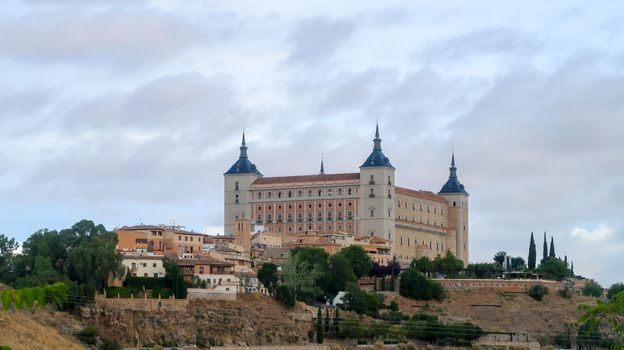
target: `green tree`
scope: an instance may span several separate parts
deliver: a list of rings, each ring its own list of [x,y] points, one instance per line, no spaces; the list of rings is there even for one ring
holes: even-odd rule
[[[425,256],[422,257],[418,259],[414,258],[409,266],[423,273],[432,271],[432,260]]]
[[[566,277],[570,275],[570,272],[563,261],[555,257],[548,257],[540,263],[537,269],[538,272],[542,273],[545,277],[553,279],[561,280]]]
[[[500,275],[502,268],[496,261],[491,263],[470,263],[466,268],[466,272],[468,276],[475,278],[491,278],[496,275]]]
[[[82,220],[70,229],[61,231],[62,235],[72,235],[80,239],[79,243],[69,253],[67,259],[68,275],[70,279],[76,281],[83,286],[82,290],[85,295],[93,295],[97,290],[105,289],[109,277],[118,277],[122,276],[124,272],[124,268],[122,264],[122,257],[116,248],[118,241],[115,233],[107,231],[103,225],[95,225],[92,221],[86,220]]]
[[[163,260],[163,266],[165,270],[165,277],[168,286],[176,299],[185,299],[187,296],[187,290],[182,270],[176,262],[166,256]]]
[[[284,285],[279,285],[276,289],[275,297],[285,305],[289,307],[293,307],[296,303],[296,300],[293,292],[288,286]]]
[[[270,295],[274,295],[279,281],[279,277],[277,271],[277,265],[272,263],[264,263],[258,271],[257,275],[258,279],[268,290]]]
[[[586,296],[599,297],[600,297],[604,294],[604,290],[601,285],[594,281],[588,281],[582,289],[582,294]]]
[[[318,310],[317,314],[316,327],[316,336],[317,342],[318,344],[322,344],[324,339],[323,321],[321,307],[319,307]]]
[[[410,298],[420,300],[426,300],[435,299],[441,301],[444,297],[444,292],[442,286],[438,283],[426,278],[423,274],[414,269],[409,268],[400,275],[400,289],[399,291],[400,295]]]
[[[19,248],[19,244],[13,238],[9,238],[3,234],[0,234],[0,281],[4,282],[8,282],[9,276],[13,267],[13,261],[14,251]]]
[[[443,272],[447,274],[453,275],[457,274],[457,271],[462,270],[464,267],[463,261],[455,257],[452,252],[447,251],[444,257],[437,256],[432,263],[432,267],[434,271]]]
[[[612,299],[607,302],[598,301],[593,305],[580,305],[578,309],[584,313],[578,321],[578,324],[585,328],[590,332],[599,333],[599,329],[603,324],[607,324],[611,329],[612,333],[616,339],[613,343],[613,349],[620,350],[624,350],[624,322],[621,321],[624,319],[624,291],[615,295]]]
[[[283,282],[293,293],[295,300],[300,300],[310,302],[324,294],[319,282],[320,279],[326,284],[324,277],[328,273],[321,266],[327,267],[327,261],[325,264],[317,263],[310,263],[311,260],[299,254],[294,254],[282,265],[282,274]]]
[[[36,256],[35,258],[34,267],[30,274],[16,279],[15,284],[15,288],[34,287],[44,285],[51,284],[65,280],[65,278],[58,273],[53,267],[49,257],[41,256]]]
[[[548,246],[546,236],[546,232],[544,232],[543,252],[543,256],[542,261],[546,259],[548,256]]]
[[[357,283],[357,279],[350,262],[351,261],[344,256],[336,253],[329,258],[329,265],[330,271],[329,282],[327,286],[327,293],[333,297],[340,291],[346,290],[348,286]]]
[[[383,303],[383,296],[377,293],[364,291],[358,288],[353,288],[345,295],[344,299],[346,308],[362,315],[368,315],[372,317],[377,317],[380,309]]]
[[[551,240],[549,252],[549,257],[556,257],[555,251],[554,238],[555,237],[551,236]]]
[[[531,271],[532,270],[536,268],[536,246],[534,238],[533,232],[531,232],[528,257],[528,267]]]
[[[499,251],[498,254],[497,252],[493,258],[494,261],[499,263],[502,267],[503,266],[507,253],[504,251]]]
[[[353,272],[357,278],[363,277],[368,275],[374,265],[372,260],[361,246],[357,245],[351,245],[341,250],[338,254],[344,257],[349,260],[353,269]]]
[[[327,307],[325,310],[324,331],[327,333],[329,333],[331,324],[330,319],[329,310]]]
[[[621,292],[624,292],[624,283],[616,283],[612,285],[611,285],[608,291],[607,295],[609,299],[613,299],[615,296]]]
[[[526,266],[526,264],[524,258],[520,257],[512,257],[511,260],[511,268],[514,270],[521,270],[525,268]]]

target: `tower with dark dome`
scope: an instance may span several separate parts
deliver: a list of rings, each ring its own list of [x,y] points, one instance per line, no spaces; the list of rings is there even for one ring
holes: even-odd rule
[[[249,159],[247,153],[248,148],[245,139],[245,133],[243,132],[239,158],[224,174],[224,234],[229,235],[236,233],[236,229],[234,221],[239,218],[251,219],[251,200],[250,185],[258,178],[263,176]]]
[[[438,194],[447,200],[448,204],[448,221],[450,232],[454,235],[455,241],[454,254],[466,264],[468,263],[468,249],[469,245],[468,239],[469,235],[468,218],[468,199],[469,195],[464,186],[458,179],[457,174],[457,169],[455,165],[455,159],[453,151],[449,172],[450,172],[448,180],[442,187]]]

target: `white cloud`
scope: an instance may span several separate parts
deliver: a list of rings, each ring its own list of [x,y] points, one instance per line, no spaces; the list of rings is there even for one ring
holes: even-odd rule
[[[599,241],[606,240],[613,236],[614,232],[613,228],[604,224],[599,224],[598,226],[590,231],[589,229],[578,227],[573,228],[569,234],[574,237],[579,237],[584,240]]]

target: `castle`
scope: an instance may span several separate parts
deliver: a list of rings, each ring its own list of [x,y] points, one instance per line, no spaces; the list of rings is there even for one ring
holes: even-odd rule
[[[359,173],[325,174],[322,161],[320,173],[315,175],[265,177],[248,158],[244,132],[239,158],[224,174],[224,233],[231,236],[237,232],[235,220],[250,220],[253,231],[267,231],[279,234],[330,233],[337,232],[350,233],[356,236],[376,236],[392,241],[392,253],[404,267],[413,259],[425,256],[432,258],[451,252],[467,265],[469,256],[468,193],[458,179],[453,153],[449,178],[438,193],[395,186],[395,169],[382,150],[379,128],[377,124],[372,152],[359,168]]]

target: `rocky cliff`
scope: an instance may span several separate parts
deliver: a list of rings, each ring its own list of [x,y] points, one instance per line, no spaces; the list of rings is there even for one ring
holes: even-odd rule
[[[201,300],[189,301],[185,309],[175,308],[152,311],[102,305],[85,307],[82,311],[82,320],[99,328],[103,335],[115,339],[125,346],[143,346],[156,344],[165,346],[204,345],[258,345],[281,344],[303,344],[307,342],[307,334],[311,324],[309,320],[301,319],[301,315],[305,315],[301,309],[287,309],[272,298],[260,295],[239,295],[238,301],[221,301]]]

